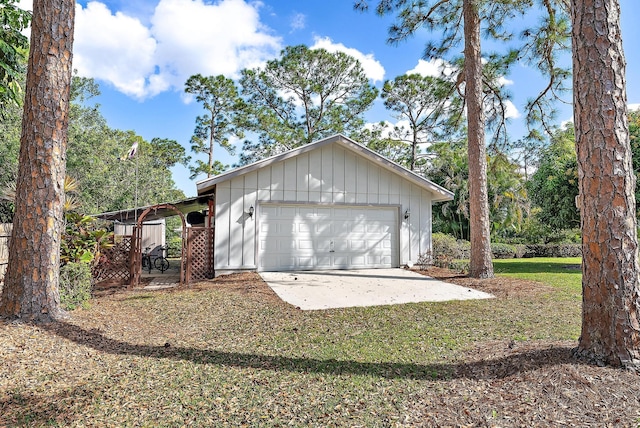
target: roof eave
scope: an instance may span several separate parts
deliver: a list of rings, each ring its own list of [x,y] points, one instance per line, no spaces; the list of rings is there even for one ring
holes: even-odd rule
[[[202,180],[196,183],[198,195],[204,195],[214,189],[216,184],[270,165],[299,155],[323,146],[337,142],[346,148],[359,153],[372,160],[377,162],[387,169],[407,179],[417,185],[431,192],[434,196],[433,201],[436,202],[453,200],[454,194],[446,189],[385,158],[379,154],[349,138],[341,134],[338,134],[333,136],[296,148],[281,154],[276,155],[243,167],[237,168],[207,179]]]

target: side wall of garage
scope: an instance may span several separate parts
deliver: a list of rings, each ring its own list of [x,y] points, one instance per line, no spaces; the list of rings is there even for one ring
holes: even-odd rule
[[[379,207],[384,210],[392,209],[397,213],[395,223],[398,230],[394,238],[397,257],[393,257],[393,264],[404,265],[410,261],[415,262],[419,255],[430,249],[431,239],[432,200],[431,193],[376,162],[338,144],[330,144],[279,162],[267,165],[259,169],[216,184],[216,193],[214,259],[216,274],[232,271],[259,269],[259,226],[261,210],[265,207],[281,204],[302,204],[318,207]],[[403,218],[408,210],[408,219]]]

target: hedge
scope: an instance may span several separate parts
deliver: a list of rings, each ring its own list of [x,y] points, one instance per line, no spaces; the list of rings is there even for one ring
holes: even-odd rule
[[[523,244],[512,245],[503,243],[492,243],[491,247],[493,258],[500,259],[531,257],[581,257],[581,244],[577,243]],[[433,233],[432,238],[432,244],[433,252],[430,258],[436,266],[449,267],[454,260],[467,260],[470,256],[470,244],[468,241],[458,240],[453,236],[441,233]]]

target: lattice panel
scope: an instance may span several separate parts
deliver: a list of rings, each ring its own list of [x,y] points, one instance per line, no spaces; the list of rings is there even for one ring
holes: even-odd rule
[[[101,258],[93,270],[93,276],[96,283],[103,282],[107,282],[110,284],[117,284],[124,285],[129,284],[130,280],[131,240],[132,236],[119,236],[112,247],[103,251]]]
[[[211,255],[212,247],[211,238],[212,236],[210,228],[191,227],[187,229],[188,235],[187,263],[190,269],[190,282],[194,282],[206,279],[212,277],[212,268],[211,263],[212,259]]]

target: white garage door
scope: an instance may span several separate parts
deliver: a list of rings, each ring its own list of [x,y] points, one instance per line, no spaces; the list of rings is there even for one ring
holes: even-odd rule
[[[398,267],[398,208],[380,207],[346,207],[303,205],[277,205],[265,204],[259,208],[259,232],[258,255],[259,271],[286,270],[384,268]]]

